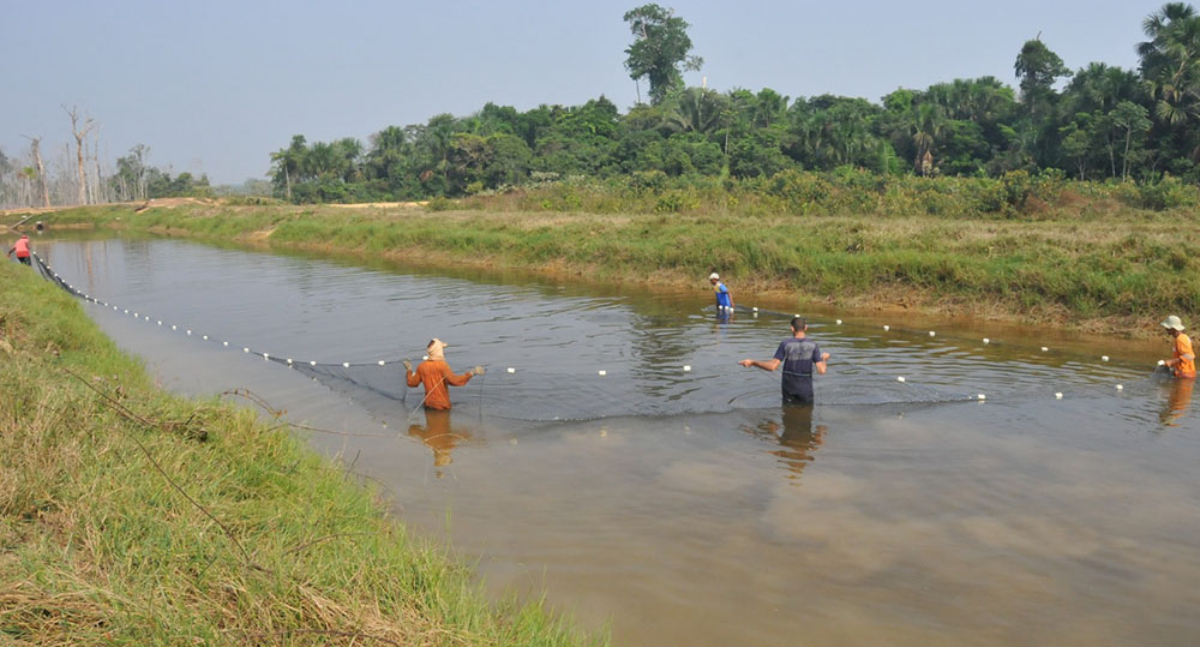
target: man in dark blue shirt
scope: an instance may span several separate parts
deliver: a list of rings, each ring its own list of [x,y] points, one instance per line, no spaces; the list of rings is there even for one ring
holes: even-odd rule
[[[807,324],[803,317],[796,317],[790,322],[794,337],[784,340],[779,346],[772,360],[763,361],[744,359],[738,363],[744,367],[755,367],[770,372],[776,371],[782,364],[783,369],[782,382],[782,395],[785,404],[812,404],[814,400],[813,385],[812,379],[814,368],[818,374],[826,374],[829,353],[822,353],[817,343],[806,336]]]

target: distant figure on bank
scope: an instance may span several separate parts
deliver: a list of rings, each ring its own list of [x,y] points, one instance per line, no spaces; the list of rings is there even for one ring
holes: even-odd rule
[[[410,360],[404,360],[408,387],[415,387],[423,383],[425,391],[423,404],[426,409],[449,410],[451,406],[447,384],[454,386],[465,386],[473,376],[485,374],[482,365],[460,375],[456,375],[445,361],[444,350],[447,345],[435,337],[427,346],[428,359],[420,364],[414,372]]]
[[[1195,357],[1190,339],[1183,331],[1185,329],[1180,318],[1175,315],[1171,315],[1160,324],[1173,339],[1173,358],[1164,361],[1164,365],[1170,369],[1176,378],[1196,378]]]
[[[10,259],[15,251],[16,255],[18,261],[26,265],[31,265],[31,251],[29,245],[29,238],[27,234],[23,234],[16,242],[12,248],[6,253]]]
[[[830,353],[822,353],[817,343],[806,336],[807,324],[803,317],[796,317],[791,320],[792,337],[781,342],[772,360],[762,361],[750,359],[741,360],[739,364],[744,367],[753,367],[772,372],[783,366],[782,385],[782,395],[784,404],[810,404],[814,403],[813,370],[822,375],[826,373]]]
[[[719,311],[732,311],[734,308],[734,303],[731,294],[726,285],[721,282],[718,273],[714,272],[709,277],[710,283],[714,290],[716,298],[716,304]]]

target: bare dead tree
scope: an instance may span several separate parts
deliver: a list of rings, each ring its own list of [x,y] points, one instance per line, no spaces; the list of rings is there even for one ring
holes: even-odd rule
[[[79,204],[87,205],[87,196],[86,177],[84,167],[84,154],[83,150],[84,140],[88,134],[96,125],[92,118],[81,114],[77,106],[72,106],[69,110],[65,105],[61,106],[71,119],[71,129],[77,145],[76,149],[78,176],[78,196]],[[82,125],[79,124],[82,119]]]
[[[49,191],[45,168],[40,152],[41,136],[35,137],[23,136],[30,141],[30,152],[36,167],[40,188],[42,206],[47,208],[51,206]]]
[[[99,125],[98,123],[92,134],[90,145],[88,147],[90,154],[89,161],[94,172],[88,174],[88,191],[91,204],[99,204],[107,202],[102,181],[103,177],[99,156],[100,141],[99,140]]]

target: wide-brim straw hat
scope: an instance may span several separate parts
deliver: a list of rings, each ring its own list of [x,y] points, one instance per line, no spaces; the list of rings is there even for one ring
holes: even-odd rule
[[[1166,318],[1161,324],[1162,327],[1179,331],[1185,330],[1185,329],[1179,316],[1171,315]]]

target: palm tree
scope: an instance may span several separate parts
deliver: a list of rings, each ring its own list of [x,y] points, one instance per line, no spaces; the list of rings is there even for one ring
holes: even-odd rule
[[[677,132],[694,132],[708,135],[721,128],[725,122],[728,99],[716,91],[704,88],[692,87],[679,92],[673,99],[666,116],[666,125]]]
[[[304,163],[307,151],[306,138],[302,135],[294,135],[291,143],[288,148],[282,149],[271,154],[272,165],[275,169],[274,176],[274,181],[277,186],[281,184],[284,186],[286,199],[290,202],[292,198],[292,184],[294,180],[299,180],[299,175]]]
[[[1066,108],[1065,114],[1069,116],[1081,113],[1108,113],[1121,101],[1138,101],[1142,93],[1141,81],[1135,72],[1095,62],[1077,72],[1065,90]]]
[[[925,103],[916,105],[913,117],[912,130],[912,140],[916,150],[914,162],[914,171],[919,175],[926,176],[932,171],[934,164],[932,153],[934,147],[941,136],[945,122],[945,117],[941,108],[934,104]]]
[[[1143,30],[1149,40],[1138,45],[1142,69],[1152,96],[1156,99],[1155,114],[1162,121],[1172,126],[1178,126],[1200,114],[1200,74],[1197,69],[1200,58],[1200,20],[1194,8],[1184,3],[1168,3],[1159,11],[1147,17],[1143,24]]]
[[[786,112],[789,101],[789,97],[781,95],[769,88],[765,88],[756,95],[752,110],[753,118],[752,122],[759,127],[769,127],[779,119]]]

